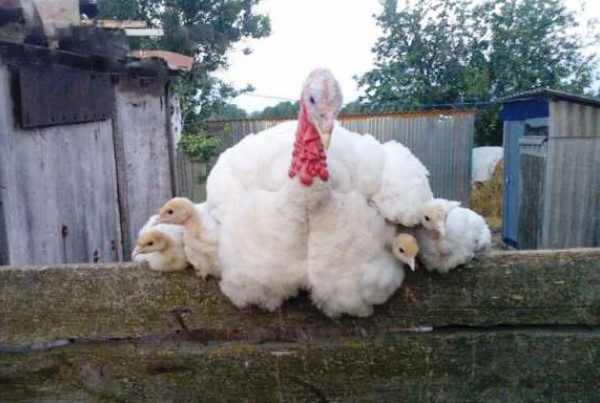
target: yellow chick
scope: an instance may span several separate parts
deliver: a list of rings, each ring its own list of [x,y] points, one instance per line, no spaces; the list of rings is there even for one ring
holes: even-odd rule
[[[392,252],[396,257],[400,261],[406,264],[410,267],[412,271],[415,271],[415,259],[419,252],[419,247],[416,239],[413,235],[406,233],[399,233],[393,238],[392,245]]]
[[[178,197],[170,200],[159,211],[157,223],[180,225],[183,229],[183,242],[185,255],[194,268],[199,277],[205,278],[209,275],[220,276],[220,264],[218,258],[218,227],[207,212],[204,203],[197,206],[187,198]]]
[[[147,262],[149,266],[152,270],[168,272],[184,270],[188,264],[186,256],[184,252],[181,231],[170,229],[165,230],[165,226],[153,227],[143,229],[139,235],[136,246],[133,251],[132,256],[133,260],[137,262]]]

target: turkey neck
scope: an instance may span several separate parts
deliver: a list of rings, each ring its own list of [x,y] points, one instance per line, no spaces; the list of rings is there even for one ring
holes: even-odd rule
[[[291,180],[287,182],[287,199],[296,204],[306,206],[309,211],[317,209],[328,196],[329,189],[326,183],[329,177],[326,159],[326,153],[317,129],[310,120],[305,106],[303,101],[301,101],[295,140],[292,155],[292,160],[289,172],[289,176]]]
[[[292,160],[289,172],[290,178],[299,177],[302,184],[309,187],[313,184],[314,179],[318,178],[324,181],[328,181],[329,173],[327,168],[326,155],[325,150],[318,132],[316,128],[309,118],[303,101],[301,101],[295,140],[292,155]]]

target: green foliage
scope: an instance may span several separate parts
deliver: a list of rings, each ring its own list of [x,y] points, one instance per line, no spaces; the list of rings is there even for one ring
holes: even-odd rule
[[[220,139],[203,133],[197,133],[186,132],[183,135],[179,143],[179,148],[187,155],[192,158],[198,159],[200,162],[207,163],[211,160],[210,159],[218,154],[221,143]]]
[[[268,16],[256,13],[255,8],[259,0],[99,0],[99,6],[102,18],[126,18],[146,20],[153,25],[162,27],[165,33],[163,37],[145,40],[140,43],[141,47],[162,49],[193,56],[196,61],[193,71],[182,80],[177,87],[177,91],[181,94],[183,111],[186,122],[197,122],[206,119],[226,107],[227,101],[236,95],[251,88],[240,91],[213,76],[218,69],[227,67],[227,52],[232,45],[245,38],[261,38],[270,35],[270,21]]]
[[[299,102],[297,101],[294,102],[286,101],[285,102],[281,102],[274,106],[265,108],[263,111],[258,112],[254,112],[251,116],[251,118],[260,119],[277,119],[294,118],[298,115],[299,107]]]
[[[214,110],[212,117],[213,119],[224,120],[235,120],[246,119],[248,116],[245,110],[240,108],[235,105],[229,104],[224,104]]]
[[[117,1],[113,0],[98,0],[98,7],[102,18],[122,20],[126,19],[145,20],[146,16],[144,12],[143,2],[138,0],[121,0]]]
[[[343,107],[340,112],[340,115],[348,115],[365,113],[368,109],[366,105],[364,105],[361,101],[357,100],[354,101],[349,103],[344,106]]]
[[[539,87],[549,87],[583,93],[592,82],[596,66],[594,58],[583,55],[582,50],[587,44],[586,40],[576,35],[573,30],[577,25],[573,14],[566,9],[562,0],[484,0],[478,3],[467,0],[440,0],[406,1],[405,6],[399,10],[397,0],[382,0],[384,11],[375,18],[383,33],[373,49],[375,56],[375,67],[357,80],[366,95],[361,100],[370,110],[409,108],[425,104],[458,103],[485,100],[497,100],[517,92]],[[499,143],[501,139],[501,126],[497,120],[499,107],[493,105],[479,110],[476,120],[477,142],[482,143]]]

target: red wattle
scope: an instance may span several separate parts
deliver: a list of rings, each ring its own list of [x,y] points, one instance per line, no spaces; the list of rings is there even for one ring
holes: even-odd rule
[[[327,167],[326,156],[324,148],[317,130],[309,120],[303,103],[301,102],[295,141],[294,146],[291,165],[288,173],[290,178],[294,178],[297,174],[304,185],[309,186],[313,183],[313,178],[317,177],[326,182],[330,176]]]

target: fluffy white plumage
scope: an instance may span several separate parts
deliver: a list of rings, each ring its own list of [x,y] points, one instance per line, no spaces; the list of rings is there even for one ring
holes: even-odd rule
[[[453,268],[466,263],[474,257],[476,253],[484,252],[491,245],[491,233],[483,217],[468,208],[454,207],[448,211],[445,220],[445,235],[432,234],[431,230],[421,227],[416,231],[417,238],[419,245],[421,258],[427,269],[431,271],[435,270],[441,273],[446,273]]]
[[[181,226],[166,224],[157,224],[158,215],[150,217],[150,218],[140,231],[138,235],[138,244],[134,250],[132,257],[134,262],[147,262],[149,266],[152,270],[168,272],[171,271],[179,271],[183,270],[187,267],[188,263],[183,247],[183,234]],[[164,245],[159,243],[163,241]]]
[[[425,166],[416,158],[408,148],[398,142],[390,141],[383,145],[385,156],[385,163],[382,174],[382,180],[379,190],[373,197],[374,203],[389,221],[408,227],[417,225],[420,221],[421,208],[424,203],[432,199],[433,195],[428,180],[429,173]]]
[[[328,182],[317,181],[309,188],[287,176],[297,122],[285,122],[263,132],[248,136],[220,156],[208,179],[207,187],[209,211],[221,225],[219,255],[223,269],[222,291],[240,308],[254,303],[272,311],[300,288],[311,286],[314,302],[332,317],[343,313],[365,316],[371,313],[373,304],[383,303],[401,285],[403,274],[399,264],[386,249],[385,219],[411,226],[418,220],[420,205],[431,197],[427,169],[401,144],[393,142],[383,145],[371,136],[353,133],[336,124],[327,154],[330,177]]]
[[[310,288],[313,302],[329,316],[344,314],[367,316],[372,313],[373,305],[385,302],[402,283],[404,273],[400,263],[392,256],[386,221],[408,226],[418,224],[421,205],[432,197],[427,170],[407,148],[396,142],[390,142],[383,145],[371,136],[350,132],[333,122],[343,102],[338,83],[329,71],[319,69],[312,72],[303,87],[298,121],[286,122],[259,133],[248,136],[220,156],[207,181],[207,199],[208,211],[220,225],[219,256],[222,268],[221,290],[239,307],[258,305],[269,310],[277,309],[285,299],[293,295],[301,288]]]
[[[311,287],[311,296],[316,306],[322,310],[327,316],[336,317],[343,313],[363,317],[373,314],[373,305],[384,303],[403,282],[404,272],[388,249],[389,235],[384,217],[378,214],[377,210],[369,206],[364,195],[356,191],[345,193],[333,191],[325,205],[310,217],[309,236],[309,283]]]
[[[209,213],[205,203],[196,204],[196,209],[200,217],[201,227],[202,225],[200,238],[191,237],[184,228],[183,234],[184,250],[188,260],[194,268],[197,275],[203,279],[210,275],[220,277],[221,272],[220,267],[220,262],[218,258],[219,226]]]

